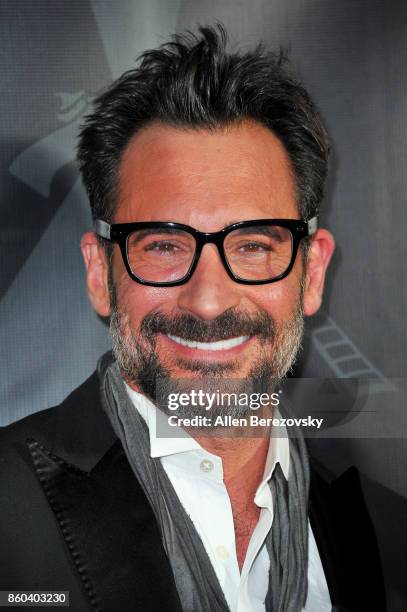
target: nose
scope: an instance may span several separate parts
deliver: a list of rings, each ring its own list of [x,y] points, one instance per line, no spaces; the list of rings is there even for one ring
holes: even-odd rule
[[[197,267],[192,277],[185,285],[181,286],[178,301],[178,307],[185,312],[204,320],[212,320],[227,310],[238,306],[241,300],[241,286],[230,278],[224,268],[216,246],[212,244],[206,244],[203,248]]]

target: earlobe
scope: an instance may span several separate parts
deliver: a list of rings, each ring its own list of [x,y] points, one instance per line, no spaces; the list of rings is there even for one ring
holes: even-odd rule
[[[304,314],[308,316],[315,314],[321,306],[325,281],[325,276],[327,268],[335,248],[335,242],[331,233],[327,230],[323,229],[319,229],[313,237],[307,257],[306,268],[306,280],[304,294]]]
[[[96,312],[103,317],[108,317],[110,314],[110,303],[108,283],[108,263],[106,254],[96,235],[92,232],[88,232],[82,237],[81,244],[81,248],[86,270],[88,295],[91,303]]]

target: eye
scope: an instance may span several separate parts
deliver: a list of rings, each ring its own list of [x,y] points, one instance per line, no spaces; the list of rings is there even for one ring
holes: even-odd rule
[[[255,253],[268,252],[272,250],[270,244],[267,244],[258,242],[250,241],[252,242],[247,242],[238,246],[238,251],[251,254],[249,253]]]
[[[145,251],[154,251],[160,253],[165,253],[172,254],[179,250],[179,247],[175,244],[168,241],[155,241],[143,247]]]

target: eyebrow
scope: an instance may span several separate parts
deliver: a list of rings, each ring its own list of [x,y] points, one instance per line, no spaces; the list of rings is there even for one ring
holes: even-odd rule
[[[231,220],[230,222],[225,225],[224,225],[222,229],[228,228],[228,227],[237,223],[240,223],[250,221],[262,221],[262,219],[248,219],[248,220],[239,218],[241,219],[239,219]],[[264,219],[265,225],[267,225],[269,224],[268,219]],[[275,224],[278,225],[278,223],[279,219],[277,217],[275,220]]]
[[[274,229],[275,226],[265,224],[264,226],[250,226],[241,228],[237,228],[237,229],[233,231],[240,235],[251,234],[259,234],[272,237],[276,239],[282,243],[283,239],[280,233]]]
[[[149,228],[141,230],[136,230],[128,235],[132,237],[132,244],[136,244],[142,240],[146,236],[150,234],[159,234],[157,235],[166,234],[173,234],[182,232],[185,233],[185,231],[177,228],[165,227],[161,227],[157,228],[151,227],[153,228]]]

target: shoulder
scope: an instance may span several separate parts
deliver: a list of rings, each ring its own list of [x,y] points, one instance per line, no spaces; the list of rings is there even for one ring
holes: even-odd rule
[[[83,469],[87,468],[87,463],[91,467],[95,458],[113,442],[115,436],[101,405],[99,391],[99,381],[96,371],[84,383],[74,390],[62,403],[57,406],[42,410],[0,429],[0,470],[9,459],[18,456],[25,456],[27,440],[34,439],[55,454],[65,457],[68,461],[73,463],[77,461],[83,465]]]
[[[33,439],[52,453],[69,463],[88,471],[97,463],[116,438],[100,404],[98,376],[94,374],[72,393],[59,405],[33,414],[0,430],[0,549],[7,552],[7,565],[0,573],[0,589],[55,590],[55,585],[62,584],[70,591],[75,610],[83,610],[81,587],[64,544],[61,530],[40,481],[28,442]]]

